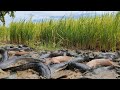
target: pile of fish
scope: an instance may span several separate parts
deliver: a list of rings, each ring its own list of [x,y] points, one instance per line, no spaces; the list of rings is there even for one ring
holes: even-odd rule
[[[41,76],[45,79],[53,79],[54,74],[60,71],[61,70],[69,69],[70,70],[78,70],[83,74],[77,79],[119,79],[120,69],[120,53],[119,51],[113,52],[96,52],[85,50],[87,51],[80,50],[76,50],[72,51],[68,50],[63,50],[49,51],[35,52],[34,49],[29,47],[25,45],[19,45],[15,46],[9,46],[1,47],[0,50],[0,68],[1,70],[6,72],[7,71],[13,72],[22,71],[29,69],[33,69],[34,71],[38,72],[40,76]],[[22,61],[22,60],[27,62],[27,63],[20,65],[11,67],[11,65],[17,63],[18,61]],[[1,79],[7,79],[8,77],[4,78]]]

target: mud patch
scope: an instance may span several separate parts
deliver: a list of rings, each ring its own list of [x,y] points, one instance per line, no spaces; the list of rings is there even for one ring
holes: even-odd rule
[[[17,66],[28,63],[29,62],[25,60],[22,60],[18,61],[14,64],[9,65],[9,67],[13,67]]]
[[[108,67],[101,67],[96,69],[95,69],[91,72],[86,73],[84,76],[84,77],[94,79],[118,79],[116,78],[120,75],[116,73],[115,70],[108,70]]]
[[[38,73],[31,69],[27,69],[29,70],[19,71],[17,71],[16,76],[17,74],[17,79],[40,79],[41,78]]]
[[[9,70],[8,72],[4,72],[4,71],[0,69],[0,78],[4,78],[9,76],[10,74]]]
[[[66,70],[61,70],[61,71],[54,73],[53,77],[52,75],[53,79],[55,79],[59,78],[61,79],[76,79],[80,78],[81,75],[82,77],[82,73],[77,70],[76,71]],[[65,78],[60,78],[61,77],[63,76]]]

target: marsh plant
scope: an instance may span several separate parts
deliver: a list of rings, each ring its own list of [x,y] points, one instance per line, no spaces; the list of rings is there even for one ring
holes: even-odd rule
[[[120,49],[120,13],[114,14],[112,13],[110,14],[106,13],[108,14],[104,14],[101,16],[90,16],[82,17],[82,16],[76,19],[72,17],[66,18],[62,18],[58,20],[51,19],[49,20],[44,20],[40,22],[34,23],[31,19],[28,21],[22,20],[18,22],[11,22],[10,26],[7,28],[1,26],[0,29],[0,40],[3,41],[9,41],[10,43],[23,44],[32,45],[36,45],[40,46],[42,45],[54,47],[76,48],[80,49],[103,50],[110,50],[114,51],[118,49]]]

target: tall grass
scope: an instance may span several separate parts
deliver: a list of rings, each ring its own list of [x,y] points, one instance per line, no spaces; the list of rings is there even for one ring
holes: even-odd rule
[[[9,39],[10,36],[10,33],[8,29],[9,28],[7,28],[4,26],[0,26],[0,42],[2,42],[6,43],[10,41],[10,37]]]
[[[96,49],[101,50],[110,50],[114,51],[118,49],[120,49],[120,13],[115,14],[117,15],[111,14],[104,14],[101,16],[81,17],[77,19],[71,18],[73,17],[66,18],[62,18],[59,20],[48,20],[37,23],[32,22],[31,19],[28,21],[11,22],[10,26],[9,26],[8,30],[1,30],[6,28],[0,27],[0,40],[10,40],[11,43],[23,44],[32,45],[43,45],[48,46],[57,47],[61,46],[67,48],[89,49],[96,50]],[[7,34],[7,38],[6,36]]]

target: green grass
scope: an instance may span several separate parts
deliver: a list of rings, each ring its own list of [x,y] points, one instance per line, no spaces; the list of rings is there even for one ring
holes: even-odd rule
[[[81,17],[77,19],[71,18],[73,17],[65,18],[67,19],[62,18],[59,20],[47,20],[42,22],[34,23],[31,20],[27,21],[22,20],[18,22],[11,22],[10,26],[8,28],[2,27],[0,27],[0,41],[10,41],[10,43],[19,44],[25,44],[29,45],[33,47],[45,48],[52,48],[50,49],[62,47],[67,48],[87,49],[96,50],[96,49],[101,50],[110,50],[115,51],[116,49],[120,49],[120,14],[118,13],[117,15],[109,14],[105,14],[101,16],[89,17]]]
[[[2,42],[6,43],[10,41],[10,37],[9,39],[10,36],[10,33],[8,29],[9,28],[3,27],[5,26],[0,26],[0,42]]]

